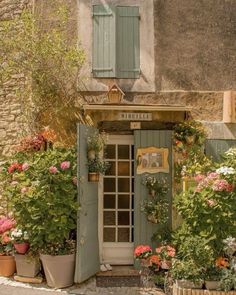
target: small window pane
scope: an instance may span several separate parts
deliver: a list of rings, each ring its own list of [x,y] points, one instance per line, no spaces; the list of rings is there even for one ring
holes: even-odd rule
[[[116,190],[116,183],[115,178],[104,178],[104,192],[115,192]]]
[[[119,195],[118,198],[118,208],[121,209],[129,209],[130,207],[130,196],[128,195]]]
[[[130,163],[128,162],[119,162],[118,165],[118,176],[129,176],[130,174]]]
[[[127,159],[131,158],[129,156],[129,145],[119,145],[118,148],[118,159]]]
[[[106,145],[104,153],[104,158],[109,159],[115,159],[116,157],[116,146],[114,145]]]
[[[115,209],[116,205],[116,199],[115,195],[104,195],[104,209]]]
[[[128,228],[118,228],[118,242],[129,242],[129,237],[130,229]]]
[[[132,193],[134,193],[134,178],[132,178]]]
[[[132,166],[132,176],[134,176],[134,162],[133,160],[131,164]]]
[[[135,241],[134,240],[134,228],[132,228],[131,231],[131,242]]]
[[[118,180],[118,191],[121,192],[130,192],[130,179],[128,178],[121,178],[119,179]]]
[[[129,213],[130,212],[125,212],[119,211],[118,214],[118,225],[128,225],[130,224]]]
[[[104,228],[103,235],[104,233],[104,239],[103,237],[104,242],[115,242],[115,228]]]
[[[115,212],[104,211],[104,225],[115,225],[116,223],[115,216]]]
[[[112,162],[110,161],[109,163],[109,167],[106,172],[105,175],[114,176],[116,175],[116,162]]]
[[[134,195],[132,195],[132,209],[134,209]]]

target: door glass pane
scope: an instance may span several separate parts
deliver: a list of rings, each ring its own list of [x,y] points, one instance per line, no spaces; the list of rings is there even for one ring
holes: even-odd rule
[[[115,230],[117,229],[113,228],[104,228],[103,235],[104,235],[103,240],[104,238],[104,242],[115,242]]]
[[[116,190],[116,185],[115,185],[116,183],[115,178],[104,178],[104,192],[115,192]]]
[[[118,242],[129,242],[129,235],[130,229],[128,228],[118,228]]]
[[[118,225],[128,225],[130,224],[129,213],[130,212],[125,212],[119,211],[118,214]]]
[[[118,191],[121,192],[130,192],[130,179],[128,178],[119,178],[118,181]]]
[[[130,174],[130,162],[119,162],[118,165],[118,176],[129,176]]]
[[[116,146],[114,145],[106,145],[104,153],[104,158],[109,159],[115,159],[116,157]]]
[[[129,145],[119,145],[118,148],[118,158],[121,159],[127,159],[131,158],[129,156]]]
[[[109,167],[106,172],[105,175],[115,176],[116,172],[116,162],[111,162],[110,160],[109,165]]]
[[[128,195],[119,195],[118,198],[118,209],[129,209],[130,207],[130,196]]]
[[[104,225],[115,225],[116,223],[115,216],[115,212],[109,211],[104,211]]]
[[[116,196],[114,195],[104,195],[104,209],[115,209],[116,205]]]

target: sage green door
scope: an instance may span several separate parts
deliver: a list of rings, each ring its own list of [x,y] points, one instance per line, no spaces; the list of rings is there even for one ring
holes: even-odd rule
[[[134,214],[134,245],[136,246],[140,244],[148,244],[154,247],[157,245],[151,241],[151,239],[154,233],[162,230],[163,226],[158,224],[154,224],[147,221],[146,215],[141,211],[141,205],[144,200],[148,198],[147,191],[146,187],[141,183],[145,176],[150,175],[155,176],[159,179],[164,178],[166,179],[169,190],[168,191],[167,198],[169,202],[168,223],[164,228],[171,228],[172,220],[172,183],[173,179],[172,164],[172,131],[164,130],[134,130],[134,144],[135,148],[134,152],[135,156],[135,183]],[[167,163],[169,167],[169,172],[149,173],[137,174],[137,153],[139,149],[149,148],[151,147],[163,149],[167,149],[168,153]]]
[[[75,279],[75,283],[81,283],[98,272],[100,267],[99,256],[98,229],[98,184],[96,183],[88,182],[87,155],[87,137],[97,129],[88,126],[79,124],[77,130],[77,135],[78,173],[79,184],[78,189],[78,201],[80,205],[80,208],[78,212],[77,231],[77,251],[76,256]]]

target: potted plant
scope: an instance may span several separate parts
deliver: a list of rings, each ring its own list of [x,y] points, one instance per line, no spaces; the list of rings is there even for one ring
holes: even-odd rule
[[[88,159],[90,160],[94,160],[99,154],[102,151],[105,144],[107,140],[107,137],[105,133],[100,133],[97,131],[95,131],[92,135],[88,136],[87,141],[87,147]]]
[[[156,252],[160,258],[161,260],[161,268],[164,269],[169,269],[171,266],[171,262],[172,260],[175,256],[176,252],[175,248],[169,245],[164,245],[157,248],[156,247]]]
[[[93,159],[89,159],[87,164],[88,168],[88,181],[91,182],[97,182],[99,181],[99,177],[100,173],[103,174],[105,173],[109,166],[109,163],[105,161],[104,161],[97,156]]]
[[[14,186],[8,184],[8,191],[13,197],[9,198],[18,226],[27,231],[30,243],[30,250],[34,253],[40,253],[40,258],[42,262],[48,286],[59,288],[69,286],[73,284],[74,276],[75,252],[74,242],[70,238],[70,231],[76,229],[78,204],[77,203],[77,187],[74,180],[77,172],[76,165],[76,153],[75,149],[56,148],[29,154],[18,155],[23,167],[21,171],[11,172],[11,175],[15,180]]]
[[[146,200],[142,203],[141,207],[141,211],[147,216],[147,219],[148,221],[156,224],[159,223],[165,224],[167,222],[168,218],[168,202],[165,200],[160,200],[155,199],[151,200]]]
[[[172,266],[170,270],[172,277],[176,282],[177,287],[191,289],[201,289],[203,284],[202,276],[203,268],[198,267],[194,262],[193,260],[175,260],[172,265]]]
[[[148,245],[139,245],[135,248],[134,252],[134,256],[136,260],[140,260],[141,265],[144,266],[150,266],[150,262],[149,259],[152,254],[152,250],[150,246]]]
[[[18,254],[24,254],[28,251],[29,247],[29,238],[27,232],[22,230],[23,229],[16,228],[11,231],[11,239],[13,243],[15,249]]]
[[[218,267],[214,265],[212,266],[206,270],[205,277],[205,283],[206,289],[211,290],[215,290],[220,289],[221,285],[220,281],[222,276],[222,268]]]
[[[14,256],[12,256],[13,247],[12,242],[10,237],[10,233],[11,229],[15,227],[15,221],[11,218],[5,217],[7,216],[2,216],[0,219],[0,276],[4,276],[8,277],[13,275],[16,269],[15,260]]]
[[[167,194],[168,188],[165,180],[161,179],[162,180],[158,180],[155,176],[146,176],[143,180],[143,186],[144,184],[147,188],[150,196],[151,195],[153,197],[158,196],[156,197],[162,198]]]

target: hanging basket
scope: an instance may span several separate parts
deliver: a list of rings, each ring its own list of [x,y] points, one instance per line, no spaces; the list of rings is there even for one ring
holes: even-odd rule
[[[98,172],[90,173],[92,172],[88,173],[88,181],[91,182],[99,182],[99,173]]]
[[[196,137],[195,135],[190,135],[192,136],[186,136],[185,140],[186,138],[186,143],[189,145],[193,145],[195,143]]]
[[[156,193],[156,191],[154,190],[149,190],[149,195],[153,197],[155,197]]]
[[[90,160],[94,160],[96,158],[96,154],[95,150],[89,150],[88,153],[88,159]]]

